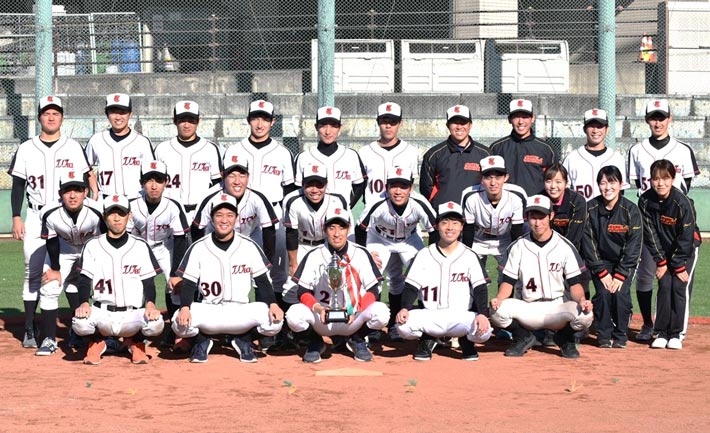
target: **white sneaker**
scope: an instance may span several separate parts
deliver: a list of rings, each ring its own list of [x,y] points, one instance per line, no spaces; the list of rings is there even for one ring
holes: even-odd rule
[[[55,340],[48,337],[43,340],[41,345],[35,353],[36,356],[48,356],[54,354],[58,350],[58,346]]]
[[[650,347],[656,349],[661,349],[666,347],[668,343],[667,339],[662,337],[658,337],[652,342]]]
[[[679,350],[682,349],[682,341],[678,338],[671,338],[668,342],[666,347],[669,349]]]

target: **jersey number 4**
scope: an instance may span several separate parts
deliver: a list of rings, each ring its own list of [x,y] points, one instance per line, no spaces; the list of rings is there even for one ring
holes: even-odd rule
[[[534,278],[530,278],[525,287],[528,291],[529,290],[533,292],[536,292],[538,287],[535,282]]]

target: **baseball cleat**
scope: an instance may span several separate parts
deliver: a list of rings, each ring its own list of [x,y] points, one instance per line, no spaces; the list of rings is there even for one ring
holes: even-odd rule
[[[611,340],[605,339],[599,339],[598,342],[598,347],[601,348],[612,348],[612,344]]]
[[[36,356],[48,356],[54,354],[58,350],[58,346],[55,340],[48,337],[43,340],[43,342],[35,353]]]
[[[653,326],[644,324],[641,329],[639,333],[636,336],[636,341],[643,342],[651,341],[654,333]]]
[[[505,350],[504,355],[511,357],[521,357],[535,344],[537,340],[535,336],[530,332],[526,337],[518,339],[514,339],[512,344],[509,348]]]
[[[321,362],[321,355],[325,350],[325,345],[321,338],[319,337],[310,342],[302,359],[305,363],[317,363]]]
[[[135,343],[131,342],[128,349],[131,355],[131,362],[134,364],[148,364],[148,357],[145,350],[145,343],[141,342]]]
[[[99,340],[92,340],[89,344],[87,349],[87,353],[83,361],[84,364],[91,365],[97,365],[101,363],[101,357],[106,351],[106,341],[103,339]]]
[[[681,350],[682,348],[682,341],[678,338],[672,338],[670,339],[669,339],[666,347],[669,349],[677,350]]]
[[[240,362],[250,363],[254,363],[258,361],[253,349],[251,341],[246,340],[242,338],[248,338],[248,335],[244,337],[239,336],[231,339],[231,345],[235,350],[239,356]]]
[[[365,362],[372,361],[373,357],[371,352],[368,350],[366,342],[364,340],[360,341],[351,339],[346,343],[347,347],[354,355],[354,359],[358,361]]]
[[[22,344],[23,348],[36,348],[38,347],[36,339],[34,330],[30,329],[29,329],[25,331]]]
[[[400,342],[404,341],[399,332],[398,328],[396,326],[392,326],[388,328],[388,332],[387,333],[390,341],[393,342]]]
[[[462,352],[462,359],[465,361],[476,361],[479,359],[479,355],[473,342],[469,340],[465,337],[461,337],[457,340]]]
[[[659,349],[666,348],[668,341],[666,338],[661,337],[657,337],[651,344],[650,348]]]
[[[70,328],[68,341],[67,342],[67,347],[74,349],[85,347],[86,347],[86,342],[83,338],[79,336]]]
[[[192,363],[206,363],[208,360],[208,355],[213,345],[213,342],[211,338],[206,338],[205,340],[199,343],[195,344],[192,348],[190,357],[189,361]]]
[[[577,348],[573,337],[570,339],[564,337],[567,337],[559,332],[556,332],[553,337],[554,341],[560,348],[562,357],[571,359],[578,358],[580,354]]]
[[[618,341],[614,341],[612,345],[612,348],[619,348],[623,349],[626,348],[627,344],[625,341],[620,341],[616,340]]]
[[[428,361],[432,359],[433,350],[437,345],[437,341],[432,338],[421,338],[413,357],[415,360],[422,361]]]

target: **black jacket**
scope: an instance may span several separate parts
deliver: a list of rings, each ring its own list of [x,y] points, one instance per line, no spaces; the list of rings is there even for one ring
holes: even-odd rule
[[[587,218],[587,203],[583,196],[570,189],[566,189],[563,194],[562,204],[558,205],[553,204],[554,218],[551,222],[552,229],[556,231],[570,241],[576,248],[580,249],[582,240],[585,222]]]
[[[558,157],[550,146],[545,142],[532,135],[522,139],[514,131],[508,136],[504,137],[490,145],[490,154],[503,156],[510,179],[507,182],[519,185],[524,188],[528,196],[536,194],[544,188],[544,173],[553,163],[558,162]]]

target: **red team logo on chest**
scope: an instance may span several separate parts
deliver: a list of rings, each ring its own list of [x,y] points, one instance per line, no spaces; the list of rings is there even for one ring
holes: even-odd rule
[[[469,280],[468,276],[464,273],[452,273],[450,278],[450,282],[454,283],[459,282],[469,282]]]
[[[540,157],[536,155],[525,155],[523,159],[523,162],[527,163],[531,163],[541,165],[543,164],[543,158]]]
[[[617,224],[609,224],[607,228],[608,232],[611,233],[624,233],[628,232],[628,227],[627,225]]]
[[[192,165],[191,170],[194,171],[208,172],[210,169],[210,164],[205,162],[193,162]]]
[[[122,165],[125,166],[138,166],[141,164],[140,160],[136,157],[123,157],[122,160]],[[150,167],[153,168],[155,167]]]
[[[267,174],[280,176],[281,174],[281,170],[279,170],[277,166],[264,165],[262,170],[262,174]]]
[[[250,274],[251,272],[251,267],[248,266],[244,264],[239,264],[241,265],[233,265],[232,268],[232,273],[233,275],[242,274]]]
[[[57,159],[56,161],[55,168],[73,168],[73,163],[68,159]]]
[[[465,162],[463,169],[467,171],[480,171],[480,164],[473,162],[467,162],[466,164]]]
[[[137,265],[124,265],[123,268],[122,273],[125,275],[140,275],[141,271],[141,267]]]
[[[334,176],[336,180],[351,180],[351,176],[349,171],[343,171],[337,170],[339,171],[335,171],[335,176]]]

